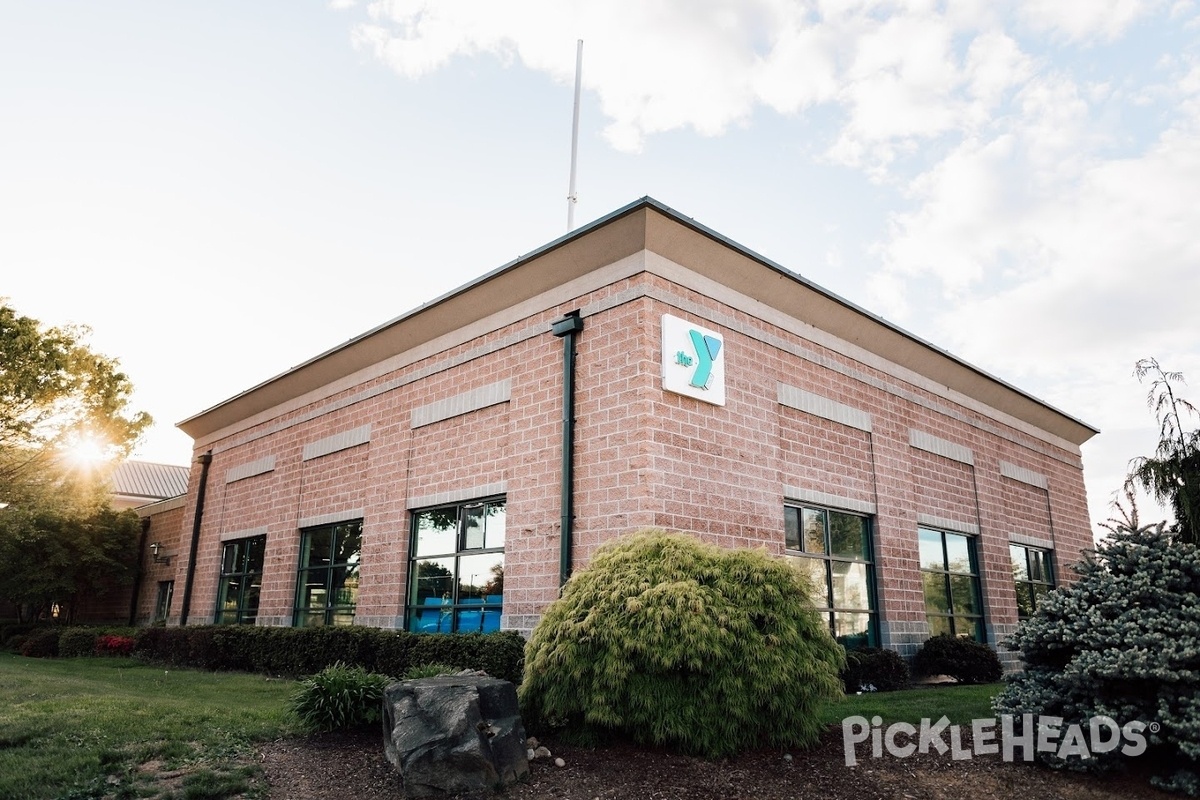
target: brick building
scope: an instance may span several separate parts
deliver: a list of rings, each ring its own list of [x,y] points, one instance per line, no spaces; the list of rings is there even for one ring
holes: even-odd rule
[[[1096,430],[647,198],[642,199],[181,423],[197,452],[185,500],[172,522],[152,522],[172,560],[171,623],[236,622],[272,625],[354,624],[428,631],[531,629],[565,577],[607,540],[647,525],[686,531],[726,547],[762,547],[795,560],[821,587],[815,600],[847,645],[877,643],[908,652],[934,632],[949,631],[997,643],[1092,544],[1079,448]]]

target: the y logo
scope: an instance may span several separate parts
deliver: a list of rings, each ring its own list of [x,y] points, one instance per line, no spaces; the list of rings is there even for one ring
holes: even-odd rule
[[[691,386],[702,389],[707,389],[711,377],[713,365],[721,350],[722,342],[714,336],[705,335],[698,330],[693,328],[688,332],[699,361],[696,371],[689,382]]]
[[[662,350],[663,385],[664,389],[718,405],[724,405],[724,374],[723,337],[719,333],[701,327],[682,319],[665,314],[662,320],[663,331]]]

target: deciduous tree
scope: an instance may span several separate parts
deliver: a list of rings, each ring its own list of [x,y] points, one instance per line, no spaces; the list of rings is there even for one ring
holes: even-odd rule
[[[36,320],[19,314],[8,302],[0,298],[0,502],[13,503],[21,500],[25,489],[57,480],[54,463],[61,460],[62,447],[72,440],[88,437],[104,444],[113,458],[125,457],[151,420],[147,413],[131,411],[129,403],[133,387],[115,359],[94,352],[86,343],[87,329],[79,327],[45,327]]]

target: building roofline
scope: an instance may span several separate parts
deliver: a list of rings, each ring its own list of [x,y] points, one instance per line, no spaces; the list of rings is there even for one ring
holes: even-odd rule
[[[1079,445],[1099,430],[815,283],[646,195],[464,284],[313,357],[234,396],[177,423],[178,427],[196,440],[271,407],[277,403],[264,397],[273,392],[298,396],[379,361],[382,357],[365,352],[373,339],[398,330],[408,321],[421,316],[428,316],[453,304],[471,305],[466,299],[486,284],[504,279],[520,267],[548,256],[609,229],[626,228],[598,244],[602,253],[593,258],[598,265],[605,260],[600,255],[610,254],[609,262],[628,253],[629,241],[640,240],[640,249],[649,249],[646,220],[621,222],[639,211],[648,209],[799,285],[856,316],[862,317],[921,349],[935,354],[981,379],[1035,404],[1075,428],[1071,435],[1059,434]],[[307,383],[301,379],[304,373],[316,371],[338,357],[347,363],[339,369],[333,369],[331,375]]]

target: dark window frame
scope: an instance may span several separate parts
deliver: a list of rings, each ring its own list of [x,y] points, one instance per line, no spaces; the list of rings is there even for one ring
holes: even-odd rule
[[[814,609],[826,619],[831,634],[849,650],[880,646],[879,617],[874,552],[874,523],[870,515],[827,506],[807,503],[787,502],[784,507],[785,527],[785,555],[790,559],[806,559],[822,562],[824,569],[824,586],[814,587],[824,592],[824,601],[819,605],[814,597]],[[857,564],[865,567],[866,589],[866,608],[839,606],[834,603],[834,564]],[[833,553],[833,523],[831,518],[835,514],[858,519],[862,524],[862,559]],[[805,546],[804,511],[815,512],[824,515],[823,530],[823,552],[818,552]],[[837,636],[837,614],[867,614],[868,624],[865,633]],[[794,548],[788,537],[788,515],[796,513],[797,536]]]
[[[418,633],[487,632],[500,629],[503,618],[503,580],[507,510],[507,495],[495,495],[411,510],[408,573],[404,610],[405,630]],[[470,587],[481,594],[477,597],[463,596],[463,561],[474,557],[493,562],[490,580],[481,586],[473,581]],[[453,545],[421,552],[420,541],[422,519],[433,519],[448,542],[450,529],[445,527],[453,515]],[[501,509],[504,522],[494,535],[490,533],[489,520],[496,515],[490,509]],[[426,587],[442,583],[442,591],[426,592]],[[423,571],[437,570],[439,574],[428,577],[421,576]],[[483,527],[468,524],[471,519],[482,519]],[[488,540],[499,536],[499,544]],[[487,599],[498,595],[499,599],[494,601]]]
[[[214,617],[214,624],[255,624],[261,596],[261,586],[265,563],[266,535],[253,536],[223,541]],[[227,607],[226,586],[233,582],[237,584],[237,595],[232,607]],[[227,570],[227,555],[232,549],[236,563],[233,569]],[[257,553],[256,565],[251,565],[251,558]],[[251,543],[257,543],[261,546],[255,550]],[[252,606],[247,602],[252,597]]]
[[[918,547],[922,532],[940,535],[941,545],[941,567],[937,569],[927,569],[923,558],[919,558],[926,617],[932,635],[947,632],[955,636],[968,637],[976,641],[986,643],[985,613],[978,548],[978,536],[959,531],[939,529],[921,524],[918,528]],[[965,541],[967,550],[969,571],[953,569],[950,561],[948,537],[956,537]],[[955,578],[968,578],[970,583],[971,601],[975,611],[962,610],[955,601],[956,594],[953,587]],[[942,589],[941,598],[945,601],[946,611],[931,611],[929,600],[929,588],[935,576],[941,577]],[[944,620],[947,630],[935,630],[934,619]],[[961,620],[970,621],[971,631],[958,630],[962,625]]]
[[[158,581],[153,620],[156,623],[164,623],[168,620],[170,612],[170,607],[173,599],[174,579]]]
[[[1042,596],[1055,588],[1054,565],[1054,549],[1033,545],[1029,545],[1016,542],[1009,542],[1009,549],[1013,572],[1013,579],[1018,619],[1023,620],[1032,616],[1036,611],[1039,601]],[[1043,580],[1033,577],[1035,573],[1030,557],[1033,552],[1043,554]],[[1023,563],[1018,565],[1015,550],[1021,550]],[[1027,599],[1027,608],[1022,605],[1022,595]],[[1018,571],[1019,566],[1024,569],[1024,578]]]
[[[293,611],[293,627],[317,627],[353,624],[357,611],[363,536],[363,521],[361,518],[302,528],[301,533]],[[327,532],[329,536],[328,548],[316,553],[317,557],[325,560],[314,563],[313,537]],[[357,544],[354,549],[345,551],[346,558],[338,559],[339,546],[348,535],[353,536]],[[301,602],[306,597],[310,600],[319,594],[323,601],[318,604]]]

